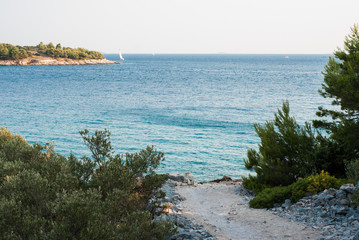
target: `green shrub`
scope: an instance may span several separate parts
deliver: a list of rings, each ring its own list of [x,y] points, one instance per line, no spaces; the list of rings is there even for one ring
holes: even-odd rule
[[[243,181],[243,186],[247,189],[252,190],[256,193],[258,193],[265,189],[266,188],[270,188],[271,186],[263,184],[259,180],[256,176],[249,175],[248,177],[242,177]]]
[[[353,159],[355,160],[347,161],[345,165],[346,171],[346,175],[348,179],[351,179],[355,181],[359,181],[359,159]]]
[[[354,207],[358,207],[359,205],[359,188],[358,188],[356,189],[355,189],[354,193],[350,196],[351,204]]]
[[[275,203],[281,203],[285,201],[285,199],[289,199],[291,196],[291,190],[289,187],[285,187],[277,186],[279,187],[267,188],[265,189],[257,195],[249,202],[249,206],[253,208],[269,208],[273,207]]]
[[[109,131],[97,131],[91,136],[87,130],[81,132],[83,139],[93,154],[93,158],[85,157],[78,159],[72,154],[67,158],[56,153],[51,143],[42,146],[38,144],[31,146],[21,137],[13,134],[3,126],[0,130],[0,231],[2,235],[1,239],[164,239],[175,232],[172,223],[152,221],[154,217],[153,210],[164,195],[160,188],[167,178],[163,175],[156,175],[155,170],[164,159],[163,153],[157,151],[152,147],[148,147],[139,153],[127,154],[125,159],[120,155],[113,155]]]
[[[347,183],[343,180],[339,179],[329,175],[328,172],[322,171],[320,172],[322,173],[302,179],[300,179],[294,183],[288,186],[281,186],[270,188],[266,188],[262,191],[257,194],[249,203],[250,207],[255,208],[269,208],[273,207],[275,203],[282,204],[286,199],[290,199],[292,202],[296,202],[307,194],[314,194],[330,188],[339,188],[342,184]]]
[[[322,191],[329,188],[339,188],[344,182],[341,180],[329,175],[329,173],[322,170],[320,174],[317,174],[313,176],[310,176],[306,179],[308,179],[308,186],[307,190],[310,192],[315,193]]]

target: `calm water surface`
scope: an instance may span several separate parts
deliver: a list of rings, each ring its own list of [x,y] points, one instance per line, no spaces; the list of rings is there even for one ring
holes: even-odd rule
[[[209,180],[220,177],[225,174],[236,177],[250,173],[244,168],[243,160],[249,148],[256,148],[259,141],[254,131],[253,123],[262,123],[273,118],[273,114],[285,99],[289,100],[293,114],[300,123],[314,118],[317,107],[321,105],[328,105],[328,101],[319,96],[318,91],[323,80],[321,72],[328,60],[328,55],[289,55],[288,59],[283,55],[124,55],[126,62],[120,65],[70,66],[46,66],[0,67],[0,124],[25,137],[30,143],[55,141],[55,151],[68,156],[71,150],[79,157],[90,154],[84,145],[78,132],[86,128],[92,130],[108,128],[112,133],[112,141],[117,153],[135,152],[149,145],[153,145],[159,150],[165,152],[166,160],[161,171],[166,172],[178,171],[185,172],[190,171],[195,174],[197,180]],[[118,55],[106,55],[107,59],[118,60]]]

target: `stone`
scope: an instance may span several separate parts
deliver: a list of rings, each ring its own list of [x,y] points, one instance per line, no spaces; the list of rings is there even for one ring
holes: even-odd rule
[[[343,190],[338,190],[336,193],[336,197],[340,199],[346,199],[347,197],[347,193]]]
[[[287,208],[291,206],[292,204],[290,199],[286,199],[284,203],[282,205],[283,208]]]
[[[329,216],[328,212],[327,211],[323,211],[320,213],[320,217],[324,218]]]
[[[359,232],[358,232],[354,235],[353,240],[359,240]]]
[[[340,199],[340,204],[343,205],[348,206],[349,205],[349,201],[346,199],[342,199],[341,201]]]
[[[219,182],[224,182],[233,181],[232,178],[228,177],[230,176],[225,175],[220,179],[216,179],[209,182],[221,183]]]
[[[168,178],[174,181],[179,182],[183,182],[185,181],[185,177],[184,176],[179,174],[180,173],[174,172],[176,173],[170,173],[168,174]]]
[[[354,191],[354,185],[352,184],[345,184],[341,186],[340,189],[341,190],[342,190],[348,193],[353,193]]]
[[[194,175],[190,172],[186,172],[184,175],[185,178],[189,179],[193,179],[194,177]]]
[[[328,202],[330,200],[334,198],[335,197],[331,194],[328,194],[324,196],[323,200]]]
[[[337,190],[333,188],[330,188],[326,190],[322,193],[324,193],[334,195],[336,195]]]
[[[336,214],[346,214],[348,211],[348,207],[344,206],[341,206],[335,209]]]
[[[351,208],[349,208],[347,213],[346,216],[348,219],[349,220],[350,219],[354,219],[355,217],[355,211]]]
[[[173,172],[175,173],[168,173],[167,175],[169,179],[177,183],[174,184],[178,186],[189,185],[194,185],[195,183],[194,179],[193,181],[194,175],[192,173],[188,172],[183,174],[179,174],[178,172]]]
[[[225,174],[222,178],[222,181],[232,181],[231,177],[230,177],[226,175]]]

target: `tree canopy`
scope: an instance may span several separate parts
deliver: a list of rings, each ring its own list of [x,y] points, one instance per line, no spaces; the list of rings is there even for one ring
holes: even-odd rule
[[[351,33],[345,37],[344,45],[344,49],[339,49],[334,52],[334,57],[330,57],[329,61],[325,68],[324,75],[324,82],[322,88],[319,92],[323,97],[332,99],[333,109],[326,109],[320,106],[317,115],[323,119],[314,121],[314,126],[322,128],[326,130],[331,134],[331,138],[337,142],[340,147],[344,149],[345,154],[343,157],[348,160],[359,157],[359,71],[359,32],[358,25],[354,25],[351,29]]]
[[[269,186],[288,185],[294,182],[300,177],[307,176],[315,172],[315,165],[313,160],[314,156],[314,151],[316,143],[316,132],[312,129],[310,124],[306,123],[304,127],[300,126],[293,117],[289,116],[289,102],[283,102],[282,108],[275,116],[274,121],[267,121],[264,125],[254,124],[255,130],[261,141],[259,145],[259,151],[252,149],[248,150],[247,157],[244,161],[246,169],[254,169],[257,174],[255,178],[261,184]]]
[[[319,108],[317,115],[323,119],[313,121],[313,125],[318,129],[313,130],[310,123],[306,122],[304,126],[297,124],[294,118],[289,116],[289,102],[284,102],[282,108],[275,116],[274,121],[268,121],[265,125],[254,124],[255,130],[260,139],[259,150],[249,149],[247,153],[248,158],[244,160],[246,168],[255,170],[256,176],[250,176],[244,179],[244,183],[247,187],[256,191],[260,191],[267,187],[291,184],[301,178],[317,173],[324,170],[337,177],[345,177],[349,162],[359,162],[359,140],[359,31],[358,24],[351,28],[351,33],[345,38],[344,49],[339,49],[334,53],[334,57],[330,57],[324,72],[324,82],[319,92],[323,97],[332,99],[333,109]],[[328,135],[323,134],[321,129],[327,130]]]
[[[56,153],[51,143],[42,146],[38,144],[31,146],[22,137],[13,134],[3,126],[0,130],[0,224],[1,239],[147,239],[164,239],[175,232],[172,223],[161,221],[154,221],[154,210],[158,207],[159,201],[164,195],[160,188],[167,178],[165,175],[158,175],[153,171],[164,159],[163,154],[152,147],[148,147],[138,153],[128,153],[125,158],[121,155],[114,155],[112,149],[109,130],[97,131],[92,135],[86,130],[81,132],[84,141],[93,154],[93,158],[85,157],[78,159],[72,154],[66,157]]]
[[[102,53],[96,51],[92,51],[82,48],[77,48],[63,47],[59,42],[56,46],[51,42],[47,45],[41,42],[36,46],[15,46],[10,44],[0,43],[0,60],[16,60],[25,58],[29,57],[33,55],[40,56],[58,58],[81,59],[103,59],[104,57]]]

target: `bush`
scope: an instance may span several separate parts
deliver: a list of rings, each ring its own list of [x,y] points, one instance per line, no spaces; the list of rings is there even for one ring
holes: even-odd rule
[[[67,158],[56,153],[51,143],[42,146],[38,144],[31,146],[21,137],[13,134],[3,126],[0,130],[0,229],[3,239],[164,239],[175,232],[172,224],[168,222],[159,222],[153,221],[154,216],[153,211],[164,194],[160,189],[161,185],[166,181],[166,176],[156,174],[155,170],[164,159],[163,154],[152,147],[148,147],[139,153],[129,154],[124,158],[120,155],[113,155],[109,130],[97,131],[91,136],[87,130],[81,132],[84,141],[93,154],[93,158],[85,157],[78,159],[72,154]]]
[[[294,183],[288,186],[280,186],[271,188],[267,188],[262,191],[255,196],[249,203],[250,207],[255,208],[269,208],[273,207],[275,203],[282,204],[286,199],[290,199],[292,202],[296,202],[307,194],[314,194],[330,188],[339,188],[345,181],[334,177],[329,175],[329,173],[324,171],[320,171],[322,173],[302,179],[300,179]]]
[[[326,189],[331,188],[338,188],[345,183],[341,180],[329,175],[329,173],[323,170],[320,174],[317,174],[313,176],[310,176],[306,179],[308,179],[308,186],[307,188],[308,192],[315,193],[317,193]]]
[[[249,205],[250,207],[255,208],[270,208],[274,206],[274,204],[279,203],[283,203],[286,199],[290,199],[292,194],[291,189],[290,187],[285,187],[277,186],[279,187],[267,188],[265,189],[257,195],[257,196],[250,200]]]
[[[250,175],[247,177],[242,177],[243,181],[243,186],[247,189],[254,191],[255,193],[259,193],[260,192],[266,188],[270,188],[272,186],[261,183],[259,179],[255,176]]]
[[[355,192],[350,196],[351,204],[354,207],[358,207],[359,205],[359,188],[357,188],[353,191]]]
[[[359,181],[359,159],[353,159],[355,160],[347,161],[346,160],[345,167],[346,171],[346,175],[348,179],[351,179],[355,181]]]

